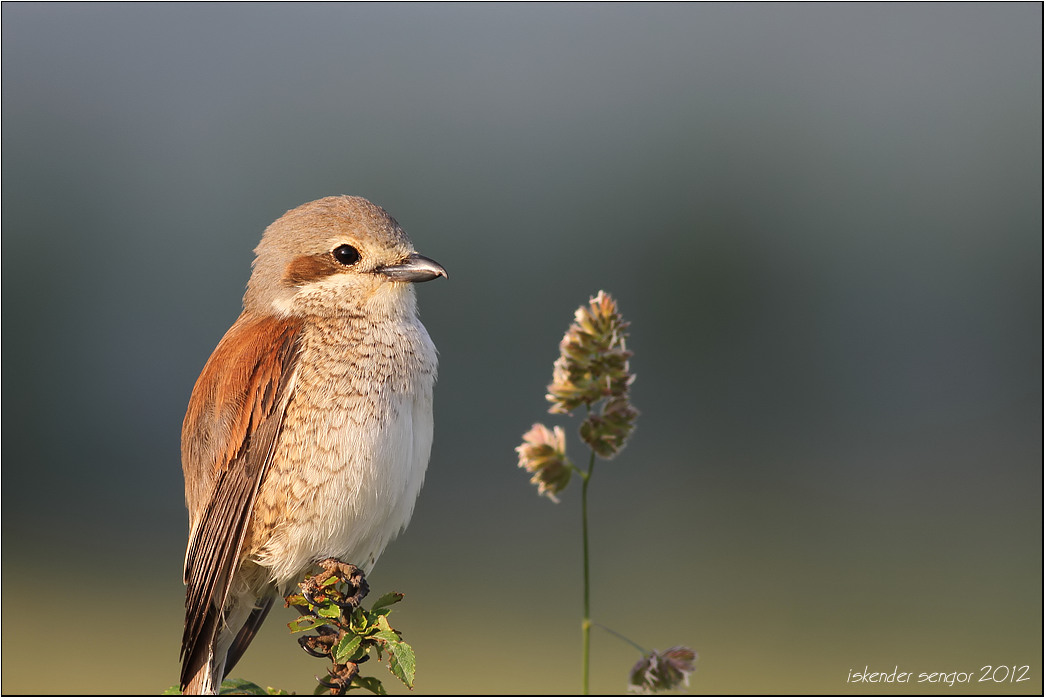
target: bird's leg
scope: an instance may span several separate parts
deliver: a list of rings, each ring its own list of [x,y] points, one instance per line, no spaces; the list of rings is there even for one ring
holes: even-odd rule
[[[350,563],[346,563],[335,558],[329,558],[321,560],[319,564],[323,571],[317,579],[327,580],[333,576],[347,585],[349,594],[343,600],[334,602],[343,609],[355,609],[363,603],[363,598],[371,591],[362,570]]]
[[[296,604],[292,596],[287,597],[288,604],[293,604],[304,615],[310,615],[315,618],[319,608],[333,604],[342,610],[338,619],[331,619],[331,624],[317,627],[317,635],[300,637],[298,641],[304,651],[315,657],[331,659],[332,665],[326,678],[316,678],[320,685],[329,689],[331,694],[341,696],[348,691],[359,672],[358,665],[370,657],[365,655],[354,662],[338,663],[334,655],[334,648],[349,631],[353,611],[361,605],[363,599],[369,592],[369,586],[362,571],[357,566],[332,558],[327,558],[317,564],[323,571],[300,582],[301,596],[298,601],[304,598],[308,605]]]
[[[357,566],[332,558],[328,558],[317,563],[324,571],[308,578],[303,582],[299,584],[302,594],[309,603],[315,606],[320,606],[329,598],[332,583],[328,583],[332,578],[347,585],[349,591],[344,600],[333,600],[341,607],[357,607],[369,591],[369,587],[362,571]]]

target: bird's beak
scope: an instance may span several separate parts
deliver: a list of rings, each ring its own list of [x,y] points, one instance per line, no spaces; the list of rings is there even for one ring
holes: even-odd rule
[[[438,277],[450,278],[447,272],[440,264],[433,260],[413,252],[402,263],[380,267],[376,271],[394,281],[419,283],[432,280]]]

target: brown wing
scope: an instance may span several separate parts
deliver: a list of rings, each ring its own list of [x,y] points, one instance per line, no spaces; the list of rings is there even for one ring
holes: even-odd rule
[[[293,377],[302,325],[295,319],[259,318],[243,314],[224,336],[204,368],[194,388],[182,428],[182,460],[186,483],[186,500],[190,515],[190,536],[185,560],[186,614],[181,653],[183,659],[182,680],[183,687],[212,652],[218,629],[218,614],[224,605],[239,559],[258,487],[272,458],[286,406],[293,391]]]

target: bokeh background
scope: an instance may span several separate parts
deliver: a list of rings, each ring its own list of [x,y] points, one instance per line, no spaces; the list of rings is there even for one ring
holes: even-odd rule
[[[433,459],[411,528],[389,548],[370,580],[374,589],[408,592],[397,619],[420,656],[415,693],[569,693],[579,691],[580,550],[576,486],[558,506],[537,496],[512,451],[534,420],[554,421],[542,396],[572,311],[601,288],[615,295],[631,324],[640,426],[624,455],[600,466],[592,486],[594,617],[650,649],[687,644],[700,653],[692,693],[1042,692],[1042,255],[1042,4],[360,5],[4,4],[2,10],[3,438],[3,692],[156,693],[176,681],[183,597],[180,575],[186,530],[178,449],[180,424],[194,379],[237,312],[255,244],[266,224],[297,204],[329,194],[361,194],[386,207],[452,278],[418,287],[423,318],[442,355]],[[297,650],[277,609],[235,674],[307,694],[321,665]],[[902,686],[846,684],[851,669],[951,672],[1028,664],[1029,682]],[[593,649],[593,690],[620,693],[638,652],[597,629]]]

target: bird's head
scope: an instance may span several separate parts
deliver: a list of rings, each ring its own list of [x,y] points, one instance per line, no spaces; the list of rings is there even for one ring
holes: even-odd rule
[[[258,314],[334,316],[347,314],[389,315],[414,311],[414,297],[411,284],[449,276],[441,265],[416,253],[410,240],[396,221],[383,209],[360,197],[336,196],[309,202],[289,211],[268,227],[255,251],[256,257],[244,301],[245,309]]]

